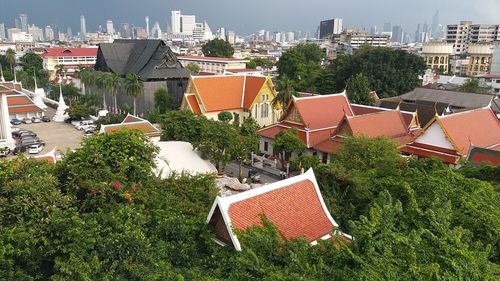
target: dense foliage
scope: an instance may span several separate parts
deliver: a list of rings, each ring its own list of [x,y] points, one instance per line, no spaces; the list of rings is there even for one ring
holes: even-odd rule
[[[216,38],[216,39],[211,40],[206,43],[202,46],[202,51],[204,55],[205,56],[210,57],[231,58],[232,58],[234,53],[234,49],[229,42],[225,41],[226,40]]]
[[[288,241],[282,238],[276,228],[263,217],[264,227],[251,229],[239,235],[243,251],[238,253],[227,247],[220,247],[211,240],[213,233],[206,226],[205,219],[217,192],[212,177],[183,175],[161,180],[151,174],[155,150],[139,135],[130,131],[88,138],[81,149],[68,155],[54,167],[42,161],[21,158],[13,161],[0,161],[0,277],[7,280],[496,280],[499,274],[500,188],[474,178],[474,168],[468,167],[466,172],[453,170],[434,160],[403,160],[392,143],[385,139],[347,138],[332,164],[319,166],[316,173],[327,206],[343,230],[355,237],[351,245],[340,241],[323,241],[313,248],[304,240]],[[241,127],[241,133],[251,133],[255,124],[248,123]],[[215,121],[227,127],[231,124]]]

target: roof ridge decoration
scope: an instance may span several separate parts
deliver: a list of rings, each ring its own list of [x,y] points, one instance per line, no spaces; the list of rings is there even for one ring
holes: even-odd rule
[[[159,65],[155,66],[156,69],[163,69],[168,68],[166,69],[174,68],[177,66],[178,62],[175,56],[169,47],[168,47],[162,55],[162,60]]]

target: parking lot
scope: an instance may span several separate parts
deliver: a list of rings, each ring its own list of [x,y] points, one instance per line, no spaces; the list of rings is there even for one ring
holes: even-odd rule
[[[84,134],[83,132],[75,129],[71,124],[63,123],[59,123],[51,121],[47,123],[41,123],[23,124],[12,127],[17,127],[22,129],[26,129],[32,131],[37,134],[40,139],[45,142],[45,146],[39,154],[43,154],[49,152],[56,147],[56,149],[61,151],[64,153],[69,149],[71,150],[80,147]],[[52,118],[54,111],[49,109],[49,110],[47,115]],[[27,152],[24,154],[28,154]]]

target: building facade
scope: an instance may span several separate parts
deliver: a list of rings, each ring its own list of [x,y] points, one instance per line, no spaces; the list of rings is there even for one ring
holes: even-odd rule
[[[483,24],[474,24],[470,21],[462,21],[458,24],[452,25],[447,25],[446,42],[454,45],[454,53],[457,54],[464,55],[468,53],[470,44],[479,43],[492,43],[497,40],[499,40],[499,25]]]
[[[423,45],[422,51],[422,55],[426,63],[428,68],[443,73],[448,73],[449,69],[449,58],[451,54],[452,56],[453,50],[453,44],[448,43],[436,42],[431,42]]]
[[[488,43],[479,43],[477,44],[470,44],[468,49],[468,53],[470,57],[469,60],[467,76],[475,76],[482,75],[490,73],[491,69],[492,62],[493,56],[493,45]]]
[[[246,64],[248,60],[237,59],[231,58],[221,58],[198,56],[179,56],[178,59],[179,61],[184,67],[190,63],[194,63],[200,67],[200,72],[205,72],[209,73],[222,74],[227,70],[244,69],[246,68]]]
[[[327,39],[332,37],[333,35],[342,33],[343,27],[343,20],[340,18],[334,18],[336,19],[325,20],[320,22],[320,33],[319,38],[322,39]]]
[[[40,56],[42,57],[43,61],[43,65],[44,69],[48,71],[51,79],[55,79],[58,65],[63,65],[67,70],[65,74],[74,75],[79,66],[82,65],[88,67],[92,67],[95,65],[97,56],[97,48],[46,48]]]

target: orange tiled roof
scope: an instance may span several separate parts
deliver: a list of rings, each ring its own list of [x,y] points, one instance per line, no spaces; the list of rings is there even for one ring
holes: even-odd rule
[[[136,116],[132,115],[128,114],[130,115],[127,115],[125,119],[121,122],[123,123],[127,123],[140,122],[145,121],[145,120]]]
[[[207,222],[209,222],[217,207],[228,220],[225,225],[229,228],[233,228],[244,231],[253,226],[262,226],[262,214],[275,225],[281,234],[288,239],[295,239],[301,237],[314,244],[318,239],[329,239],[338,226],[329,213],[323,200],[312,169],[304,174],[235,195],[223,198],[217,198],[208,217]],[[231,238],[236,249],[241,250],[239,243],[232,230],[229,231]],[[350,236],[343,234],[350,239]]]
[[[478,147],[487,148],[500,143],[500,123],[493,111],[489,108],[483,108],[440,117],[437,117],[440,123],[458,150],[464,154],[468,153],[471,143]]]
[[[26,113],[39,112],[44,111],[38,107],[33,105],[34,106],[27,106],[15,107],[11,107],[9,108],[9,112],[10,114],[21,113]]]
[[[123,130],[139,130],[143,132],[145,136],[151,137],[156,136],[160,136],[161,132],[159,129],[154,126],[148,121],[139,117],[129,114],[120,124],[116,124],[104,125],[101,126],[100,133],[107,133],[107,134]]]
[[[193,113],[194,113],[197,115],[201,115],[202,113],[195,95],[193,94],[191,95],[186,95],[186,99]]]
[[[294,107],[296,107],[303,121],[305,126],[312,130],[337,126],[345,115],[350,116],[354,116],[348,100],[345,94],[336,94],[334,95],[328,95],[297,98],[293,97],[293,101],[287,110],[287,112]],[[284,113],[282,120],[286,117],[288,113]]]
[[[350,129],[354,135],[363,135],[369,137],[385,136],[390,138],[402,136],[408,134],[407,126],[400,112],[396,111],[383,111],[375,113],[349,117],[345,119],[346,124]]]
[[[266,77],[257,77],[242,75],[228,75],[226,76],[203,76],[193,77],[192,80],[197,90],[199,96],[201,100],[199,102],[207,112],[214,112],[244,108],[249,110],[252,103],[255,99],[260,89],[266,81]]]

